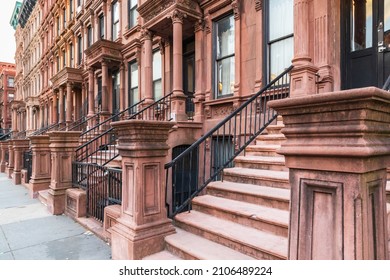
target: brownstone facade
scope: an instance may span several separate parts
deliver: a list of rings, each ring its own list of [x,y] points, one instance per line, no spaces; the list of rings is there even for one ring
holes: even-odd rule
[[[16,73],[15,68],[15,64],[10,63],[0,62],[0,119],[1,117],[0,124],[0,134],[2,129],[11,129],[11,103],[14,97],[15,91],[14,85],[15,81],[15,75]]]

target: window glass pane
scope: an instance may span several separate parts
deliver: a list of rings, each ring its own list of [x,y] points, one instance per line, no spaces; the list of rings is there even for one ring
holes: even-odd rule
[[[286,36],[293,33],[293,0],[273,0],[269,2],[269,24],[270,28],[269,33],[269,41],[275,40],[275,39]]]
[[[220,58],[229,55],[234,54],[234,45],[235,47],[234,38],[234,20],[233,16],[229,16],[217,22],[216,26],[217,32],[217,58]]]
[[[117,2],[113,4],[113,22],[115,22],[119,20],[119,7],[118,2]]]
[[[289,37],[289,38],[273,43],[270,46],[270,78],[269,76],[270,81],[274,79],[285,70],[285,68],[289,66],[293,57],[294,50],[293,41],[293,37]]]
[[[384,42],[387,47],[390,48],[390,0],[385,0],[384,3]]]
[[[161,71],[161,55],[159,51],[153,53],[153,80],[161,79],[162,76]]]
[[[186,70],[187,74],[187,87],[186,91],[190,93],[194,93],[195,92],[194,75],[194,69],[195,67],[193,63],[194,63],[194,60],[192,59],[188,59],[186,64],[187,68]]]
[[[357,0],[351,0],[352,4],[351,24],[351,51],[355,51],[364,49],[372,47],[372,39],[373,21],[372,4],[372,0],[363,0],[365,1]]]
[[[234,81],[235,77],[234,75],[235,65],[235,61],[234,57],[229,57],[224,59],[217,62],[217,91],[219,96],[221,95],[225,95],[232,94],[234,91]]]
[[[132,8],[134,9],[131,9],[129,13],[130,13],[129,18],[129,25],[130,27],[134,27],[137,23],[138,12],[137,12],[136,8]]]
[[[140,101],[139,99],[138,88],[135,88],[131,89],[131,105],[133,105],[139,102]]]
[[[130,84],[131,82],[131,88],[139,87],[138,86],[138,64],[136,63],[132,63],[130,69],[131,67],[131,79]]]
[[[162,84],[161,79],[159,80],[157,80],[153,82],[153,88],[154,100],[158,100],[162,98]]]
[[[130,4],[132,8],[133,7],[137,5],[137,0],[130,0]]]

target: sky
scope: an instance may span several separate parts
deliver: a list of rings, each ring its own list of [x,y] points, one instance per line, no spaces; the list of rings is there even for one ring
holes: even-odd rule
[[[16,0],[0,0],[0,62],[8,62],[15,63],[14,59],[16,46],[15,45],[15,39],[14,34],[15,32],[10,23],[11,16],[15,5]]]

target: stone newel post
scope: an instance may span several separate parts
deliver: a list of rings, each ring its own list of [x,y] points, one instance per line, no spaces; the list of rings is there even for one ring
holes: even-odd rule
[[[9,178],[13,178],[12,177],[14,169],[14,155],[13,140],[9,140],[8,143],[8,149],[9,155],[8,164],[6,168],[6,173],[7,173]]]
[[[165,173],[164,166],[169,147],[166,142],[168,138],[168,134],[174,123],[170,122],[165,122],[133,120],[111,123],[119,137],[118,149],[122,159],[122,197],[121,214],[115,225],[111,228],[112,254],[113,259],[139,259],[164,249],[164,236],[175,233],[171,222],[167,217],[165,202]]]
[[[4,173],[6,169],[6,152],[8,149],[8,141],[4,141],[0,142],[1,155],[0,168],[0,172]]]
[[[14,145],[14,173],[13,180],[15,184],[21,184],[21,171],[23,167],[23,153],[29,149],[29,145],[30,141],[27,139],[21,139],[19,140],[15,140],[13,141]]]
[[[31,178],[29,184],[30,191],[32,196],[35,198],[39,191],[48,189],[50,182],[51,175],[50,174],[50,158],[49,137],[46,135],[39,135],[35,136],[30,136],[32,154],[32,171]]]
[[[48,134],[50,138],[51,164],[51,180],[48,193],[47,204],[48,210],[54,215],[59,215],[64,213],[65,209],[65,193],[67,189],[72,187],[72,165],[75,155],[75,151],[79,144],[80,131],[56,131],[54,132],[49,132]]]
[[[287,139],[278,152],[284,155],[290,171],[291,197],[290,206],[289,249],[289,259],[388,259],[385,188],[386,182],[386,169],[390,157],[390,93],[372,87],[269,102],[270,106],[283,116],[285,127],[282,131]]]

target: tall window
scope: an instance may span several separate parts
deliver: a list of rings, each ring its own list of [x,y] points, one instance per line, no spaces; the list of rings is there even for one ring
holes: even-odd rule
[[[69,47],[70,65],[70,67],[72,67],[73,69],[74,65],[74,48],[73,44],[70,44]]]
[[[161,98],[162,98],[162,70],[161,59],[161,55],[159,50],[153,52],[153,93],[154,99],[155,101]]]
[[[90,47],[92,43],[92,27],[90,24],[87,28],[87,47]]]
[[[83,52],[82,41],[82,37],[80,34],[78,37],[78,65],[80,65],[82,60]]]
[[[14,87],[14,77],[9,77],[8,80],[8,87]]]
[[[286,69],[291,63],[294,51],[293,32],[293,0],[269,0],[267,9],[268,15],[268,29],[267,48],[268,56],[267,68],[268,70],[266,80],[270,81],[276,77]]]
[[[56,60],[57,68],[57,74],[59,72],[60,68],[60,58],[57,54]]]
[[[118,1],[117,1],[112,4],[112,40],[114,41],[118,39],[119,33],[119,5]]]
[[[73,0],[69,0],[69,3],[70,15],[71,20],[73,16]]]
[[[63,29],[67,28],[66,27],[66,9],[63,9]]]
[[[66,67],[66,53],[64,49],[62,52],[63,64],[63,68]]]
[[[130,70],[129,73],[129,91],[128,98],[130,107],[138,102],[139,102],[138,85],[138,63],[135,61],[133,61],[129,63],[129,65],[128,69]]]
[[[139,0],[128,0],[128,21],[129,29],[133,27],[137,24],[137,19],[138,15],[137,8],[137,1]]]
[[[99,17],[99,37],[102,39],[104,39],[105,35],[104,17],[104,16],[102,13]]]
[[[233,94],[234,90],[235,76],[235,55],[234,22],[234,18],[232,14],[215,22],[215,43],[216,47],[215,60],[215,79],[216,83],[215,87],[216,96],[217,98],[222,97]]]
[[[60,34],[60,17],[58,16],[56,20],[57,22],[57,36],[61,35]]]

